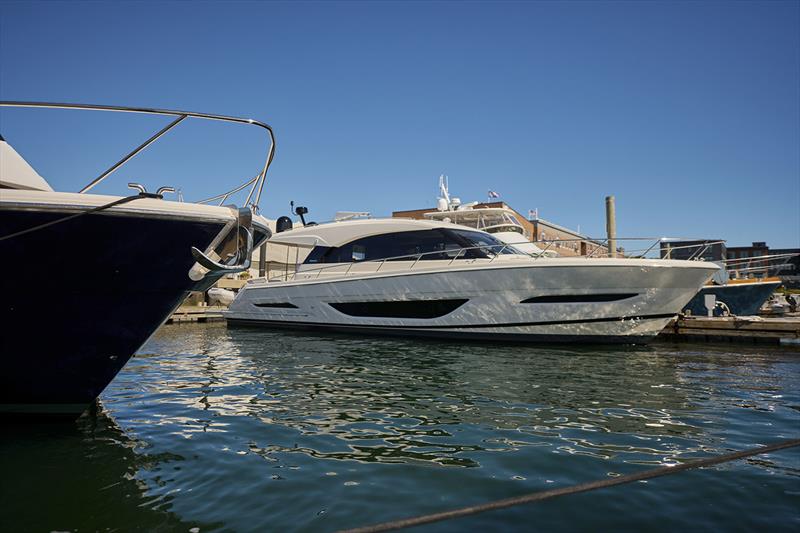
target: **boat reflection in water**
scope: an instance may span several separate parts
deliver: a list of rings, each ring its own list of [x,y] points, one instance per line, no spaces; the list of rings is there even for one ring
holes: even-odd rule
[[[216,525],[181,519],[170,511],[173,496],[153,492],[139,474],[145,471],[158,477],[163,470],[179,469],[185,457],[167,453],[149,454],[146,442],[128,437],[102,407],[92,410],[75,422],[40,424],[6,424],[0,440],[0,465],[4,478],[0,486],[0,499],[4,502],[0,517],[0,530],[5,531],[97,531],[101,530],[186,531],[197,527],[204,531]]]
[[[3,441],[4,499],[19,520],[5,530],[103,529],[126,521],[142,529],[188,530],[198,523],[201,530],[264,531],[331,531],[619,475],[796,435],[800,362],[794,354],[758,346],[742,357],[723,348],[655,344],[645,347],[540,347],[459,343],[274,332],[209,324],[164,326],[101,396],[105,410],[124,432],[102,417],[93,431],[82,418],[76,435]],[[542,529],[595,530],[598,522],[612,529],[684,530],[741,528],[755,530],[796,519],[797,456],[787,452],[668,478],[486,515],[442,526],[446,530],[520,530],[534,522]],[[746,493],[749,503],[733,516],[729,510]],[[49,487],[34,497],[33,487]]]
[[[216,333],[194,339],[186,348],[201,355],[187,357],[140,356],[137,374],[169,374],[169,396],[162,396],[164,382],[147,389],[183,413],[180,433],[187,437],[196,432],[231,430],[229,416],[263,424],[275,438],[253,443],[249,451],[267,455],[275,453],[302,453],[319,458],[385,462],[427,461],[442,464],[480,467],[480,458],[466,451],[511,451],[526,446],[546,446],[565,452],[642,464],[670,462],[713,446],[719,439],[708,435],[703,406],[692,403],[692,396],[713,394],[698,382],[687,389],[680,367],[664,348],[624,347],[602,351],[589,347],[547,349],[509,345],[473,345],[292,333],[237,328],[223,332],[221,326],[209,326]],[[152,400],[145,395],[131,401],[143,408]],[[305,434],[321,447],[299,444]],[[165,337],[177,331],[165,328]]]

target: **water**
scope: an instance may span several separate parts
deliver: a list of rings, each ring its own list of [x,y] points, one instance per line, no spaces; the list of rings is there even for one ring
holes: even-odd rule
[[[644,348],[523,347],[280,333],[257,329],[226,329],[224,325],[179,325],[163,327],[105,391],[98,415],[61,426],[5,426],[0,442],[2,477],[2,531],[334,531],[618,475],[794,437],[800,435],[800,350],[774,347],[655,344]],[[706,469],[426,526],[425,531],[504,530],[615,530],[800,531],[800,450],[792,449]]]

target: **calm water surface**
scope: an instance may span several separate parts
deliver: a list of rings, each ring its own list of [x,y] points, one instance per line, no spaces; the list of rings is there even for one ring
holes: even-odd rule
[[[292,334],[255,329],[228,329],[223,325],[176,325],[163,327],[104,392],[99,413],[62,426],[5,426],[2,437],[2,531],[333,531],[629,473],[799,436],[800,432],[800,350],[746,345],[717,346],[657,344],[642,348],[525,347]],[[800,451],[793,449],[716,467],[418,528],[427,531],[500,530],[617,530],[800,531]]]

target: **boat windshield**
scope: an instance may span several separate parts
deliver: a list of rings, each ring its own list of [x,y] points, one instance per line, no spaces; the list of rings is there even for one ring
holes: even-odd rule
[[[490,233],[507,232],[512,232],[524,235],[524,231],[522,227],[513,225],[499,225],[484,230]]]
[[[498,254],[522,254],[518,250],[504,243],[493,236],[482,232],[458,229],[438,228],[430,230],[411,231],[390,233],[365,237],[337,247],[316,246],[304,261],[305,264],[326,263],[342,263],[388,259],[394,261],[438,260],[490,258]]]
[[[425,215],[432,219],[449,221],[453,223],[478,229],[484,231],[513,231],[524,234],[524,229],[522,225],[519,221],[513,214],[504,212],[497,212],[497,210],[470,209],[462,211],[448,211],[438,212]]]

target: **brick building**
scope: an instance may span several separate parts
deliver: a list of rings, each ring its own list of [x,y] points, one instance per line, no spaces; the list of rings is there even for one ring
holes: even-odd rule
[[[742,246],[730,247],[722,243],[711,240],[697,240],[693,241],[673,241],[661,243],[661,258],[668,256],[673,259],[690,259],[698,256],[698,249],[705,249],[698,257],[708,261],[724,261],[731,279],[757,279],[779,277],[786,287],[800,288],[800,248],[782,249],[770,249],[766,242],[762,241],[753,242],[751,246]]]
[[[662,241],[660,244],[660,257],[665,258],[682,260],[695,259],[699,258],[706,261],[719,262],[724,261],[727,256],[727,248],[723,240],[719,239],[709,239],[705,240],[678,240]]]

